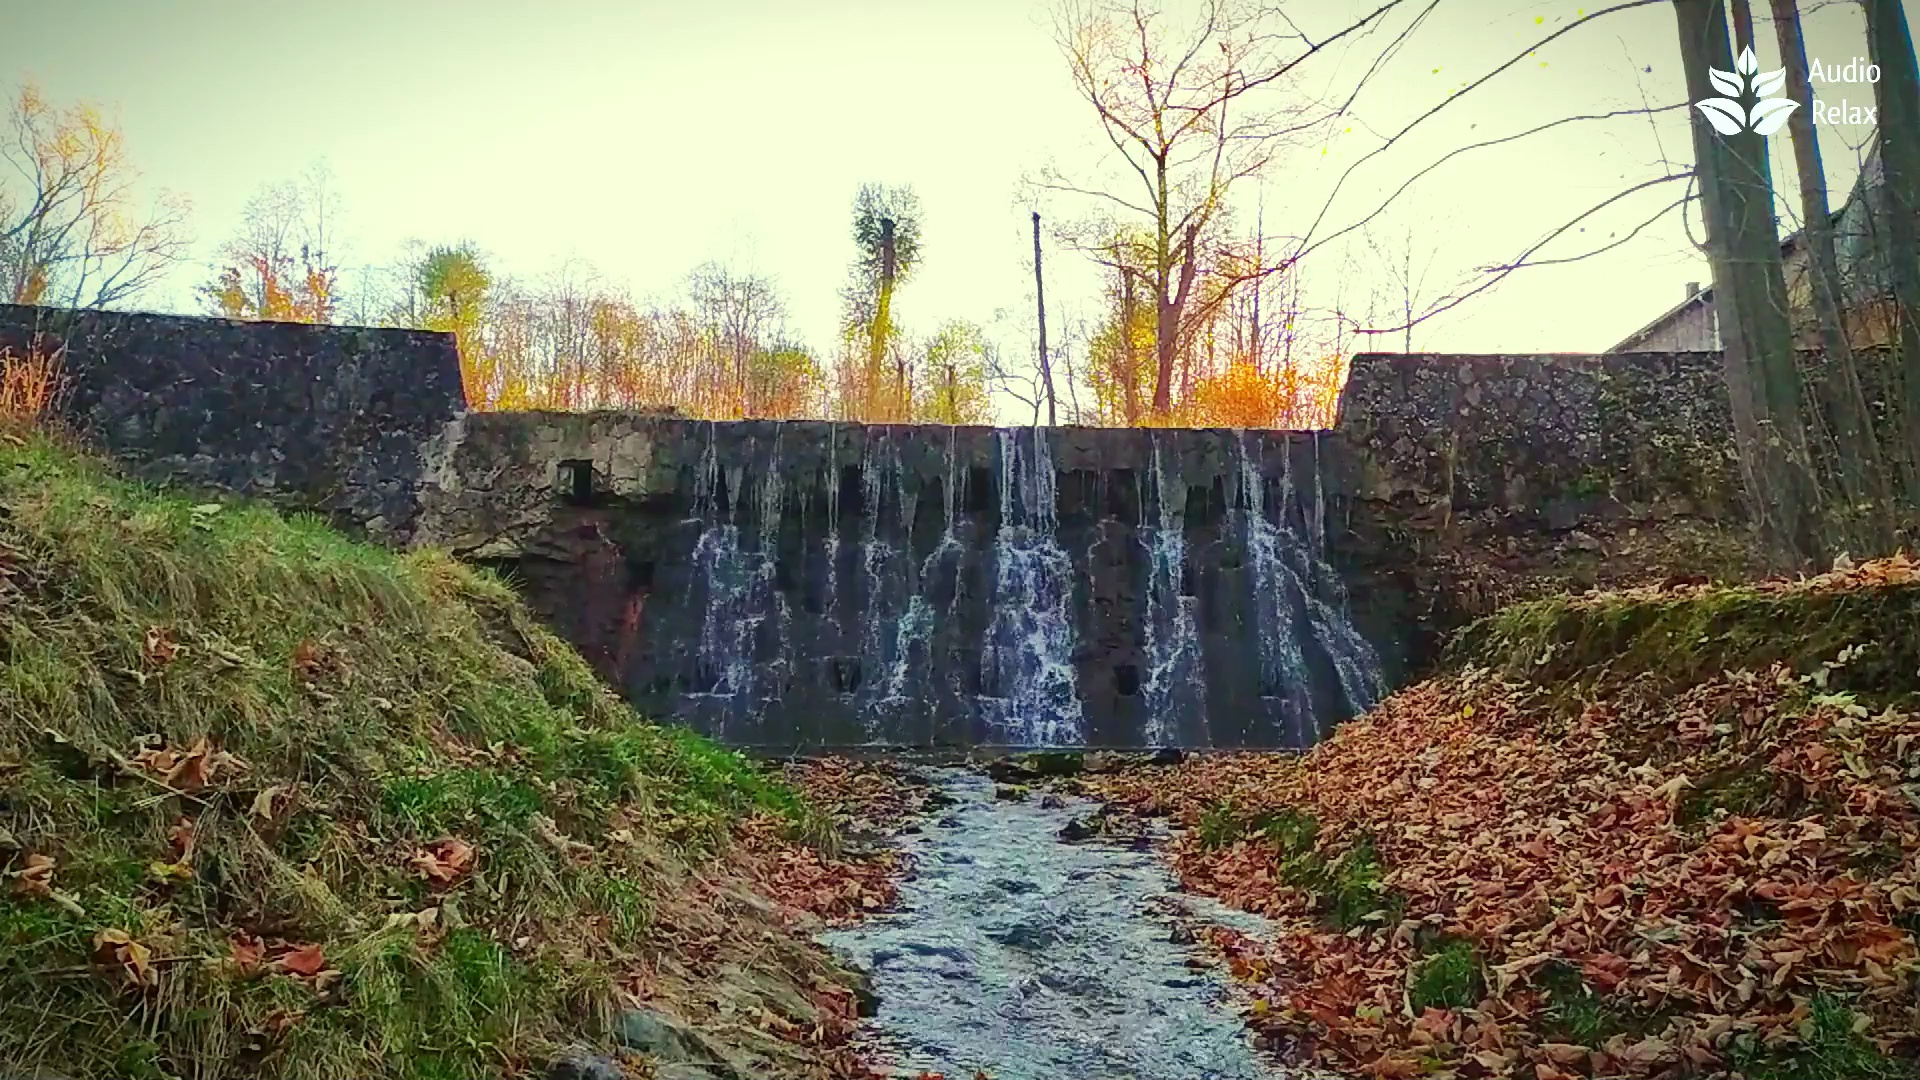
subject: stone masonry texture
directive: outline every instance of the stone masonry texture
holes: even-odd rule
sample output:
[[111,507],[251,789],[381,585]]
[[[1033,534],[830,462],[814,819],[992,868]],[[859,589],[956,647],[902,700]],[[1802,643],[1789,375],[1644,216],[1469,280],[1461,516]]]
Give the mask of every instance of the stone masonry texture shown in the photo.
[[[710,422],[641,413],[466,413],[452,338],[431,333],[0,306],[0,347],[65,346],[67,423],[145,480],[268,497],[396,546],[438,545],[509,575],[537,611],[643,712],[753,745],[967,745],[994,740],[979,703],[998,692],[980,656],[994,625],[1003,505],[1040,479],[1002,468],[1009,440],[1032,463],[1036,433],[985,428],[762,421]],[[1167,610],[1185,598],[1196,656],[1187,690],[1202,706],[1176,719],[1176,741],[1217,746],[1298,745],[1347,714],[1338,662],[1303,619],[1285,629],[1303,648],[1304,693],[1319,721],[1285,713],[1261,655],[1262,579],[1243,524],[1248,505],[1262,501],[1305,585],[1344,608],[1394,685],[1420,672],[1463,616],[1437,567],[1464,548],[1472,556],[1683,523],[1738,536],[1743,525],[1717,355],[1689,353],[1593,356],[1365,355],[1355,357],[1336,428],[1324,433],[1060,428],[1043,432],[1057,496],[1052,542],[1066,561],[1071,676],[1089,745],[1138,745],[1152,717],[1144,682],[1167,655]],[[1173,520],[1180,536],[1177,589],[1154,579],[1155,528]],[[716,659],[743,662],[747,676],[715,668]]]

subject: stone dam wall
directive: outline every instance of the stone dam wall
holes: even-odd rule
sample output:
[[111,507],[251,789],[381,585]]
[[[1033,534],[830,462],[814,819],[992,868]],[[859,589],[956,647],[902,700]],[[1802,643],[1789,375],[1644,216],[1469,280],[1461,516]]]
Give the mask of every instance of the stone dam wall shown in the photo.
[[1473,612],[1458,597],[1463,567],[1495,567],[1528,589],[1564,583],[1545,551],[1680,522],[1738,532],[1718,357],[1704,354],[1589,356],[1358,356],[1333,432],[985,428],[762,421],[712,422],[638,413],[465,413],[451,339],[427,333],[136,315],[83,315],[0,305],[0,349],[41,341],[66,347],[68,422],[145,478],[268,496],[396,545],[436,544],[514,578],[535,609],[644,713],[754,746],[934,745],[1295,746],[1308,744],[1432,661],[1442,636]]

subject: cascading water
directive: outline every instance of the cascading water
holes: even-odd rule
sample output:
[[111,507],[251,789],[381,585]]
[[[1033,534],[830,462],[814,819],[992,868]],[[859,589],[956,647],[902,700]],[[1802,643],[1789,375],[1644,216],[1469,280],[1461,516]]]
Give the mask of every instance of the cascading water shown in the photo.
[[776,428],[766,469],[761,479],[757,546],[752,584],[753,601],[773,619],[772,635],[777,651],[769,666],[769,683],[775,687],[783,686],[788,677],[790,664],[788,650],[791,611],[786,593],[778,587],[778,550],[785,492],[780,451],[780,431]]
[[1348,620],[1345,591],[1327,553],[1342,508],[1307,433],[1065,433],[1056,430],[699,424],[682,437],[692,460],[689,509],[671,519],[635,519],[626,567],[637,587],[652,590],[626,682],[649,708],[729,741],[792,745],[976,743],[1029,746],[1307,745],[1339,719],[1372,706],[1384,692],[1377,656]]
[[991,741],[1020,746],[1082,746],[1085,727],[1073,660],[1076,638],[1072,614],[1072,562],[1057,541],[1056,477],[1045,429],[1030,428],[1032,451],[1024,455],[1016,431],[1003,428],[995,432],[1000,468],[1000,524],[994,550],[996,568],[989,627],[982,662],[981,712]]
[[[955,429],[949,425],[943,493],[944,506],[942,534],[935,548],[920,565],[915,580],[911,583],[906,608],[897,625],[894,652],[882,704],[897,707],[915,699],[906,691],[912,664],[917,655],[924,663],[928,658],[921,654],[931,643],[938,614],[928,596],[936,571],[950,560],[957,562],[962,549],[954,531],[955,498]],[[907,522],[915,520],[912,509],[904,510]],[[951,603],[945,615],[952,619]]]
[[[906,618],[890,600],[890,585],[897,584],[911,592],[913,583],[898,580],[901,574],[899,552],[883,528],[885,513],[890,505],[897,510],[903,507],[902,472],[897,450],[884,429],[868,429],[861,466],[864,527],[860,547],[864,602],[861,620],[860,662],[862,715],[870,738],[883,741],[888,710],[885,706],[891,695],[890,673],[895,661],[889,646],[898,646],[896,636]],[[894,496],[890,504],[885,497],[890,484]]]
[[1196,618],[1197,598],[1183,593],[1186,554],[1183,519],[1174,495],[1180,490],[1178,478],[1164,462],[1156,433],[1149,432],[1158,515],[1146,536],[1149,570],[1146,619],[1144,626],[1148,671],[1142,686],[1146,717],[1143,740],[1148,746],[1160,747],[1180,744],[1180,723],[1183,717],[1204,725],[1206,714],[1206,695]]
[[754,646],[764,621],[775,619],[774,632],[783,656],[770,667],[776,687],[784,676],[784,653],[790,609],[776,582],[776,549],[782,495],[776,439],[772,458],[760,484],[758,550],[743,550],[737,516],[744,500],[736,489],[742,485],[737,471],[732,484],[718,461],[711,428],[696,480],[694,508],[702,527],[693,555],[706,596],[697,649],[695,681],[685,697],[714,706],[715,736],[726,738],[729,726],[752,716],[757,706]]
[[[1269,519],[1264,478],[1244,431],[1236,444],[1242,495],[1234,503],[1252,573],[1263,696],[1280,699],[1284,734],[1299,745],[1311,744],[1324,735],[1324,721],[1313,707],[1310,677],[1301,638],[1304,629],[1331,665],[1349,710],[1358,715],[1380,698],[1382,683],[1377,655],[1346,618],[1336,575],[1317,554],[1320,541],[1312,535],[1303,537],[1288,527],[1286,502],[1291,500],[1291,473],[1283,473],[1283,503]],[[1318,521],[1307,532],[1318,533]]]

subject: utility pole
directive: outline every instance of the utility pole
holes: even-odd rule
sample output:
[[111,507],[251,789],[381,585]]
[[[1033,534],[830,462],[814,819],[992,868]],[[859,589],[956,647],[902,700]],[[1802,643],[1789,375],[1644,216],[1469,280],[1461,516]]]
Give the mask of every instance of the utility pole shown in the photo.
[[1032,215],[1039,344],[1039,362],[1047,406],[1047,422],[1050,427],[1056,425],[1056,403],[1047,342],[1041,258],[1041,217],[1035,210]]

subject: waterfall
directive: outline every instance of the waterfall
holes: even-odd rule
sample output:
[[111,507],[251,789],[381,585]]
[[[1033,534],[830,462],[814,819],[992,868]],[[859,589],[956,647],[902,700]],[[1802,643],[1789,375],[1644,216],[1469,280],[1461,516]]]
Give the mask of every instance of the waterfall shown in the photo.
[[713,705],[715,734],[724,738],[731,724],[753,713],[754,669],[751,649],[763,612],[755,610],[756,559],[741,549],[739,529],[732,516],[739,499],[728,486],[728,474],[717,459],[714,424],[708,423],[708,437],[695,481],[694,512],[702,527],[693,555],[699,579],[705,584],[705,598],[692,681],[684,695],[695,702]]
[[1142,685],[1146,716],[1143,740],[1153,747],[1178,745],[1182,718],[1189,718],[1204,729],[1206,720],[1206,691],[1196,616],[1198,597],[1184,595],[1183,584],[1186,557],[1184,527],[1177,496],[1182,494],[1178,477],[1164,462],[1156,433],[1148,431],[1158,509],[1157,521],[1147,530],[1146,542],[1149,566],[1146,619],[1143,627],[1149,668]]
[[1072,564],[1056,540],[1056,477],[1045,429],[1031,428],[1032,456],[1023,455],[1016,430],[995,430],[1000,462],[1000,525],[995,544],[995,572],[991,620],[982,657],[983,686],[979,704],[991,739],[1005,744],[1027,746],[1076,746],[1084,744],[1085,728],[1073,661],[1076,642],[1072,612]]
[[[860,661],[861,685],[858,691],[863,721],[870,739],[884,741],[890,693],[891,645],[898,645],[896,637],[905,618],[891,610],[888,585],[900,578],[898,552],[892,539],[883,530],[887,488],[890,483],[894,494],[893,507],[902,507],[902,471],[897,448],[885,428],[868,428],[863,446],[861,507],[865,522],[859,547],[865,597],[861,617]],[[900,582],[910,590],[912,583]]]
[[[1336,575],[1318,555],[1319,542],[1314,535],[1303,537],[1289,527],[1285,500],[1269,520],[1265,480],[1244,431],[1237,445],[1241,497],[1235,500],[1233,514],[1240,519],[1252,573],[1262,696],[1280,699],[1284,735],[1303,746],[1323,737],[1325,725],[1314,709],[1302,631],[1330,665],[1349,709],[1356,715],[1371,707],[1382,694],[1379,658],[1347,619]],[[1283,496],[1291,501],[1291,471],[1283,473]],[[1320,523],[1317,519],[1307,531],[1318,534]],[[1319,476],[1315,468],[1316,500],[1318,504]],[[1316,505],[1315,518],[1321,517],[1322,509]]]
[[[952,554],[956,566],[961,547],[955,533],[955,451],[956,429],[949,424],[943,490],[944,509],[942,534],[935,548],[920,565],[915,579],[910,585],[906,608],[897,625],[893,657],[886,684],[885,705],[897,706],[920,697],[906,692],[916,647],[930,651],[922,659],[925,671],[933,665],[930,650],[936,623],[936,612],[927,595],[936,572],[943,560]],[[909,524],[915,519],[910,503],[903,500],[903,511]],[[953,613],[951,600],[945,615],[950,621]]]
[[757,545],[751,585],[753,606],[771,616],[775,658],[771,664],[769,684],[778,689],[786,685],[791,668],[789,634],[792,616],[788,598],[778,585],[779,537],[784,509],[785,488],[780,456],[781,427],[775,425],[773,441],[765,471],[761,478],[758,505],[759,515]]

